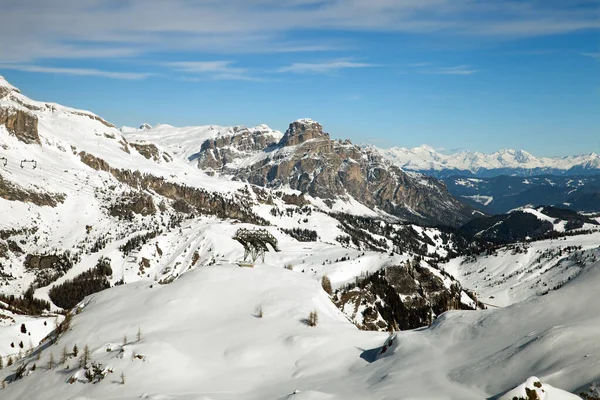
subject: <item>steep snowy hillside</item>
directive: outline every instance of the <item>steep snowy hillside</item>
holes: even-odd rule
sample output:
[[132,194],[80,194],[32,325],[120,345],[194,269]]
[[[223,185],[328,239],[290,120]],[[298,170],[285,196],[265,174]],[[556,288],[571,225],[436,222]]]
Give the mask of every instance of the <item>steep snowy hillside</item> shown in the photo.
[[594,233],[509,245],[483,254],[458,257],[440,266],[455,277],[468,289],[476,293],[479,300],[493,307],[502,307],[519,302],[529,297],[542,295],[560,288],[582,272],[585,268],[598,260],[598,251],[593,249],[600,249],[600,230],[596,229]]
[[[279,141],[283,135],[279,132],[271,129],[265,125],[249,128],[242,126],[222,127],[213,125],[185,127],[175,127],[164,124],[153,127],[145,124],[138,128],[121,127],[121,130],[127,139],[133,142],[148,143],[156,144],[166,149],[177,158],[196,164],[201,152],[210,150],[213,158],[225,163],[234,161],[235,159],[249,157],[254,155],[270,145]],[[206,162],[206,169],[209,173],[214,174],[213,168],[219,171],[221,167],[216,161],[214,163]]]
[[493,177],[503,175],[529,176],[546,174],[555,175],[583,175],[600,173],[600,156],[594,153],[583,155],[550,158],[544,157],[536,157],[526,151],[508,149],[489,154],[468,151],[447,155],[437,152],[429,146],[422,146],[411,149],[401,148],[377,149],[383,156],[399,167],[407,170],[420,172],[441,178],[456,175],[460,175],[480,177]]

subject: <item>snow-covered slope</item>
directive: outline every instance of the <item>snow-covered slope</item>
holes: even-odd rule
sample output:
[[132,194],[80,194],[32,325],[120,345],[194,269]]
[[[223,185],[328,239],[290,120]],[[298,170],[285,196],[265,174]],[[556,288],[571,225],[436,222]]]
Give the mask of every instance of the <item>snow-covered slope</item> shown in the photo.
[[388,149],[379,149],[382,155],[403,169],[427,173],[439,177],[470,174],[477,176],[488,177],[502,175],[518,175],[523,176],[544,174],[565,174],[600,173],[600,156],[594,153],[572,156],[550,158],[546,157],[537,157],[523,150],[502,150],[489,154],[466,151],[448,155],[437,152],[432,148],[426,145],[410,149],[396,147]]
[[[538,376],[543,383],[571,391],[584,389],[600,378],[600,348],[596,339],[600,333],[600,308],[595,289],[600,281],[600,266],[597,262],[589,266],[564,289],[504,309],[472,312],[456,311],[443,314],[430,328],[397,333],[390,341],[386,334],[360,331],[350,324],[331,303],[316,281],[308,276],[278,267],[242,268],[224,263],[192,271],[168,285],[130,284],[95,294],[84,302],[82,312],[74,317],[70,329],[53,345],[37,349],[26,359],[25,377],[9,384],[2,394],[2,399],[136,399],[269,399],[388,399],[392,398],[435,399],[481,399],[505,393],[532,375]],[[91,361],[113,371],[97,384],[87,383],[74,357],[67,357],[66,364],[48,370],[47,365],[52,353],[57,360],[65,347],[68,353],[75,343],[80,349],[89,346]],[[302,321],[315,309],[319,317],[318,325],[312,328]],[[568,398],[565,393],[548,387],[548,398]],[[13,369],[0,370],[0,377],[12,376]]]
[[176,157],[186,162],[197,164],[195,155],[200,152],[203,143],[209,140],[223,139],[232,137],[247,132],[253,134],[260,134],[271,139],[273,142],[280,140],[283,135],[278,131],[274,130],[263,124],[258,126],[249,128],[242,126],[236,126],[224,127],[215,125],[180,127],[176,127],[165,124],[161,124],[154,127],[145,124],[138,128],[121,127],[121,130],[127,139],[131,141],[150,142],[158,145],[164,148]]
[[544,295],[550,291],[559,289],[566,283],[581,273],[586,267],[598,261],[598,252],[593,250],[600,247],[600,230],[590,234],[565,237],[506,246],[483,255],[458,257],[441,266],[456,278],[468,289],[476,292],[479,300],[493,307],[502,307],[519,302],[532,296]]

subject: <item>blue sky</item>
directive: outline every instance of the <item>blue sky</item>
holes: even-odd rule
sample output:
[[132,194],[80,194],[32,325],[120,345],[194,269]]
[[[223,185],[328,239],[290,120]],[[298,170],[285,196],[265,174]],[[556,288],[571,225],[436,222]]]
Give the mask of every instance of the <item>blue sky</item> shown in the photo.
[[489,152],[504,148],[521,148],[542,156],[600,152],[600,3],[596,0],[368,0],[22,0],[3,3],[0,18],[0,73],[32,98],[88,109],[119,125],[136,126],[143,122],[178,125],[233,124],[255,125],[263,123],[284,131],[291,120],[308,117],[318,120],[333,137],[373,143],[383,147],[428,145],[446,152],[466,149]]

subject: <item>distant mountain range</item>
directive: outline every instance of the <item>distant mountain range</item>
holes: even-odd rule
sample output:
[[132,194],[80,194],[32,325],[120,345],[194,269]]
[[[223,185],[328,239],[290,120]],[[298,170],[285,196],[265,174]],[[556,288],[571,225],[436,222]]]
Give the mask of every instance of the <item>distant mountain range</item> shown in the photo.
[[420,172],[439,178],[443,178],[454,175],[481,177],[494,177],[502,175],[523,176],[546,175],[564,175],[568,176],[600,174],[600,156],[594,153],[583,155],[560,157],[537,157],[523,150],[502,150],[489,154],[468,151],[447,155],[439,153],[429,146],[421,146],[411,149],[395,147],[388,149],[379,149],[382,155],[397,166],[405,170]]

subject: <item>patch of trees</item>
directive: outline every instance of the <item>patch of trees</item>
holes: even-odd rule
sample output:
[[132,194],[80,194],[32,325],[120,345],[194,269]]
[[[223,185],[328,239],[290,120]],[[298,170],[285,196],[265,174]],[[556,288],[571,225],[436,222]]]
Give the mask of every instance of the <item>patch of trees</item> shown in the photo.
[[69,309],[73,307],[87,296],[94,293],[101,291],[110,287],[110,283],[107,277],[112,275],[112,270],[109,258],[100,258],[96,266],[90,270],[77,275],[73,280],[68,280],[61,284],[55,286],[50,289],[49,296],[53,303],[64,309]]
[[314,242],[318,240],[318,235],[316,231],[308,229],[293,228],[291,229],[282,229],[282,231],[291,236],[297,240],[301,242]]
[[135,236],[131,238],[123,245],[118,248],[125,256],[129,255],[132,251],[138,250],[146,243],[150,240],[154,238],[163,232],[159,230],[155,230],[144,234]]
[[0,294],[0,301],[6,303],[7,307],[1,307],[8,309],[8,310],[17,314],[32,315],[40,315],[45,311],[50,309],[50,303],[44,300],[34,298],[34,287],[29,287],[22,296],[17,297],[13,295],[8,295]]

